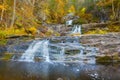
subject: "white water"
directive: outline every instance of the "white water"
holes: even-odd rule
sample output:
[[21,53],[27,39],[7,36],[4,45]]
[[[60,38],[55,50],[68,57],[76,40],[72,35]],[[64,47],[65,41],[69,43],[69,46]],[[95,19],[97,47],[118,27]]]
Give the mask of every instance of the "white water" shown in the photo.
[[[33,41],[25,52],[24,54],[23,52],[23,54],[19,60],[19,61],[34,62],[36,60],[45,60],[46,62],[55,61],[79,61],[95,63],[95,58],[91,57],[96,55],[96,51],[99,51],[96,48],[92,47],[84,46],[82,45],[78,42],[69,42],[69,41],[67,38],[66,41],[68,40],[68,42],[62,43],[52,43],[51,45],[50,41],[46,40],[37,40]],[[76,52],[72,54],[72,51],[69,55],[68,52],[66,55],[66,51],[68,50],[80,50],[80,52]]]
[[65,59],[65,49],[66,48],[62,47],[60,53],[61,57],[61,61],[64,61]]
[[38,52],[43,54],[43,55],[46,59],[46,61],[49,61],[49,57],[48,48],[49,41],[47,40],[44,40],[40,41],[34,41],[30,44],[29,48],[25,51],[25,54],[24,52],[20,59],[20,61],[34,62],[35,53],[37,53]]
[[73,21],[74,20],[68,20],[70,21],[66,21],[66,25],[68,26],[72,25]]
[[49,55],[49,48],[48,47],[49,41],[45,41],[43,45],[43,50],[42,48],[43,52],[42,50],[43,54],[44,58],[45,57],[47,62],[50,62]]
[[73,34],[77,33],[82,34],[81,27],[81,25],[74,25],[74,26],[71,33]]

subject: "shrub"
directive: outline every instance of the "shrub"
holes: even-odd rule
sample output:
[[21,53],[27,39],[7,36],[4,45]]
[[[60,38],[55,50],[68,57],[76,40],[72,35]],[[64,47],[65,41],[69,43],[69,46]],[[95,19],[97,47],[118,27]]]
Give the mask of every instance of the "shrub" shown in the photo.
[[110,25],[109,27],[108,25],[109,32],[120,32],[120,26],[118,25]]
[[34,35],[37,31],[38,30],[34,27],[30,27],[28,30]]
[[0,30],[0,39],[5,39],[7,35],[4,31]]
[[105,34],[109,32],[105,30],[96,29],[98,30],[92,30],[85,33],[87,34]]

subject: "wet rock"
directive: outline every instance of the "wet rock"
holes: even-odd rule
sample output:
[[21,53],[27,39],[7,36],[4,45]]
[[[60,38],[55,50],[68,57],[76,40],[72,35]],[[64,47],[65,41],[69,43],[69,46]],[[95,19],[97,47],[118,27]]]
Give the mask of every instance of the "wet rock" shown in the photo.
[[3,56],[3,55],[7,50],[6,46],[2,45],[0,47],[0,57]]
[[65,54],[69,55],[73,55],[81,53],[80,52],[80,50],[78,49],[74,50],[65,50]]
[[111,56],[105,56],[101,57],[98,57],[96,60],[97,63],[108,62],[112,62],[113,60]]
[[50,41],[50,43],[67,43],[65,42],[69,43],[67,42],[74,43],[75,42],[80,43],[80,37],[76,37],[68,36],[70,37],[66,36],[61,36],[63,37],[53,37],[49,39]]
[[110,34],[98,35],[86,35],[82,36],[80,40],[82,44],[83,44],[95,47],[99,48],[99,53],[104,54],[110,54],[110,55],[115,53],[119,53],[120,47],[120,33],[108,33]]
[[33,40],[29,40],[19,39],[11,39],[13,40],[9,40],[7,44],[7,52],[12,53],[24,53],[25,51],[28,47],[32,41]]
[[34,60],[35,62],[44,61],[46,60],[41,57],[35,57]]

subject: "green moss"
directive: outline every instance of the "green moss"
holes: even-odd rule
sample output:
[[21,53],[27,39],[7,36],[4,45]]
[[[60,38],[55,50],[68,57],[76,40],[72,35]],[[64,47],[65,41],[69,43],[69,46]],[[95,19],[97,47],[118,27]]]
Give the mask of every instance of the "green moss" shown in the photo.
[[2,59],[3,60],[7,61],[11,59],[13,56],[13,54],[6,53],[6,55],[5,53]]
[[114,62],[120,62],[120,59],[119,54],[114,54],[113,58]]
[[120,32],[120,25],[110,25],[109,27],[108,25],[109,32]]
[[84,19],[79,18],[79,19],[73,22],[73,24],[85,24],[86,22],[86,20]]
[[86,34],[107,34],[109,32],[106,30],[102,30],[98,29],[96,30],[92,30],[85,33]]
[[0,30],[0,39],[5,39],[7,35],[3,30]]
[[103,57],[98,57],[96,60],[96,62],[99,62],[97,63],[102,62],[112,62],[113,60],[114,59],[110,56],[105,56]]
[[113,54],[115,55],[109,56],[98,57],[96,60],[97,63],[102,63],[111,62],[109,63],[114,62],[120,62],[120,58],[117,54]]
[[94,30],[89,30],[86,32],[83,33],[88,34],[106,34],[110,32],[120,32],[120,25],[107,25],[109,26],[105,26],[107,27],[102,29],[100,28],[94,28]]
[[66,49],[65,54],[72,55],[80,53],[80,50],[67,50]]
[[0,45],[6,45],[7,41],[6,39],[2,39],[1,41],[0,39]]

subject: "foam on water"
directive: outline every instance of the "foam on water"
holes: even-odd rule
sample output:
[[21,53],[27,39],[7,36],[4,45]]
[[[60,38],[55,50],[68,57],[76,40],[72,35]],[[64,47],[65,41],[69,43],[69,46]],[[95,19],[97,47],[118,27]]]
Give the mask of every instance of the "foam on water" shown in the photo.
[[32,62],[34,61],[35,54],[38,52],[38,53],[42,53],[43,55],[46,59],[46,61],[49,61],[49,56],[48,47],[49,41],[47,40],[40,40],[38,41],[33,41],[25,52],[24,54],[23,52],[23,54],[19,60],[19,61],[23,61]]

